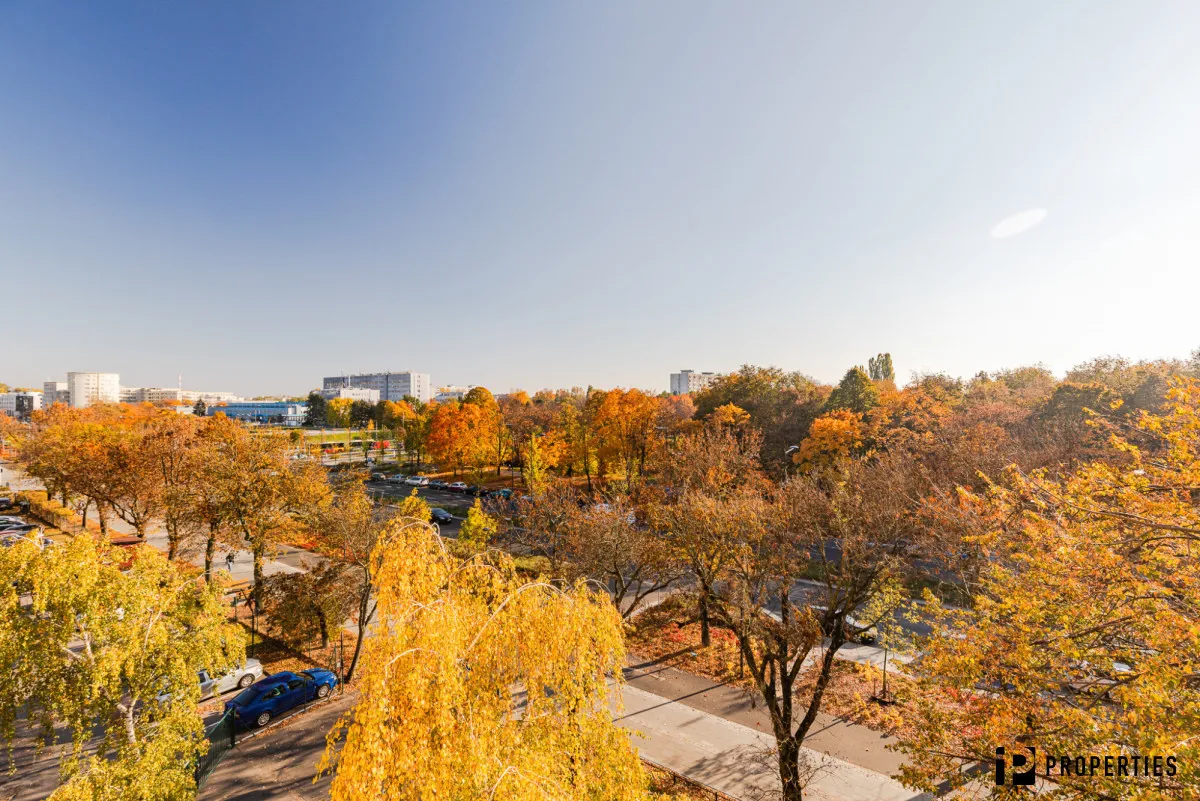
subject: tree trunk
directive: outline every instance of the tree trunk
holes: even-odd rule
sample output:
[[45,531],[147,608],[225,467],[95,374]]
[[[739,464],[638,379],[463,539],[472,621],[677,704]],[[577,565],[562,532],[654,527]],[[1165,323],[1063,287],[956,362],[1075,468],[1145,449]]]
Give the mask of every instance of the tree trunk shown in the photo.
[[365,585],[364,591],[360,599],[358,629],[354,651],[350,665],[344,676],[344,682],[348,684],[352,679],[361,654],[366,629],[369,622],[368,616],[369,611],[371,584],[368,580]]
[[701,647],[707,647],[711,644],[710,629],[710,618],[707,594],[702,593],[699,600],[699,613],[701,629]]
[[215,554],[216,540],[216,525],[210,523],[210,527],[205,549],[204,572],[206,583],[211,583],[213,560]]
[[803,801],[803,788],[800,782],[799,771],[799,764],[800,744],[793,738],[788,738],[778,744],[779,752],[779,769],[781,784],[781,798],[785,801]]
[[167,555],[169,561],[174,561],[178,553],[178,543],[179,537],[177,531],[177,527],[169,521],[166,525],[168,538],[168,551]]
[[318,610],[317,614],[321,639],[321,646],[323,650],[328,648],[329,643],[328,622],[323,611]]

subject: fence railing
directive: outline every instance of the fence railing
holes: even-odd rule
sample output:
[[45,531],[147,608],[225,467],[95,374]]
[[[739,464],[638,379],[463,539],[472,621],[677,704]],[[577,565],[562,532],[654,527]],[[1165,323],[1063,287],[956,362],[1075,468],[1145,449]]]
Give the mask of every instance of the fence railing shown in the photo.
[[233,715],[228,710],[215,722],[206,728],[206,734],[209,741],[209,749],[198,761],[194,773],[197,789],[202,788],[210,775],[219,763],[236,744]]

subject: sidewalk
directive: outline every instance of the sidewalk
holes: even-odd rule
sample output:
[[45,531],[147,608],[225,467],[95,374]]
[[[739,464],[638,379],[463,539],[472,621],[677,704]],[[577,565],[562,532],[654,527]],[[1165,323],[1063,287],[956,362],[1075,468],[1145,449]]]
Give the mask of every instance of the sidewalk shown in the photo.
[[[736,798],[751,799],[778,791],[779,782],[771,752],[775,743],[772,735],[672,701],[626,684],[623,691],[624,713],[616,718],[617,722],[634,733],[633,742],[643,755],[652,761]],[[817,770],[804,791],[808,797],[830,801],[904,801],[929,799],[928,795],[914,792],[886,776],[830,755],[804,748],[804,759]]]

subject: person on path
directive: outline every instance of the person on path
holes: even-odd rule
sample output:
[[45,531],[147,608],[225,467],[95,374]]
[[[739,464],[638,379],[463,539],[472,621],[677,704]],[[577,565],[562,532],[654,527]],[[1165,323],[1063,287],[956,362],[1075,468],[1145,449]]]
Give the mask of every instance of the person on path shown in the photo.
[[235,552],[229,551],[225,557],[225,561],[227,566],[227,570],[232,574],[233,567],[236,557]]

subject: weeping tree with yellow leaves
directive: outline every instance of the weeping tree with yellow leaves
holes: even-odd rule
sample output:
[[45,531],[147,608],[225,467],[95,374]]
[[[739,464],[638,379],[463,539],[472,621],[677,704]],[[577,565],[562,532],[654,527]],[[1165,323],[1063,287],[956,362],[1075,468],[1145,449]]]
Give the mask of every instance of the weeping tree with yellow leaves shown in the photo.
[[98,544],[89,536],[79,536],[67,544],[41,548],[26,539],[0,550],[0,701],[0,740],[9,745],[18,734],[34,736],[42,743],[52,743],[56,727],[66,727],[71,738],[61,751],[61,784],[50,798],[54,801],[171,801],[195,798],[193,766],[209,745],[196,706],[199,694],[196,672],[204,667],[218,674],[245,657],[242,630],[226,622],[220,590],[185,574],[154,549],[144,545],[133,551]]
[[[1013,754],[1036,748],[1037,773],[1047,794],[1068,799],[1163,799],[1200,797],[1200,543],[1200,381],[1178,380],[1169,391],[1165,411],[1109,427],[1111,452],[1105,457],[1057,478],[1045,472],[1025,474],[1013,468],[983,495],[960,491],[958,507],[945,510],[970,526],[969,538],[988,559],[965,609],[941,609],[941,619],[918,662],[927,691],[903,743],[910,757],[903,776],[910,785],[930,790],[944,780],[964,782],[963,765],[983,764],[990,770],[998,746]],[[988,776],[981,791],[1005,797],[1015,792],[1011,772],[1000,787]],[[1062,757],[1082,758],[1085,775],[1061,770]],[[1091,425],[1108,428],[1098,409]],[[1047,776],[1047,756],[1056,759]]]
[[377,634],[367,642],[358,680],[360,700],[332,732],[321,770],[331,770],[338,740],[345,733],[332,786],[333,801],[363,799],[489,798],[498,801],[645,798],[646,780],[628,736],[614,724],[609,707],[610,682],[619,682],[624,653],[621,619],[605,595],[580,584],[564,590],[544,584],[523,584],[506,555],[490,552],[462,560],[451,555],[428,523],[397,519],[373,553],[380,620]]

